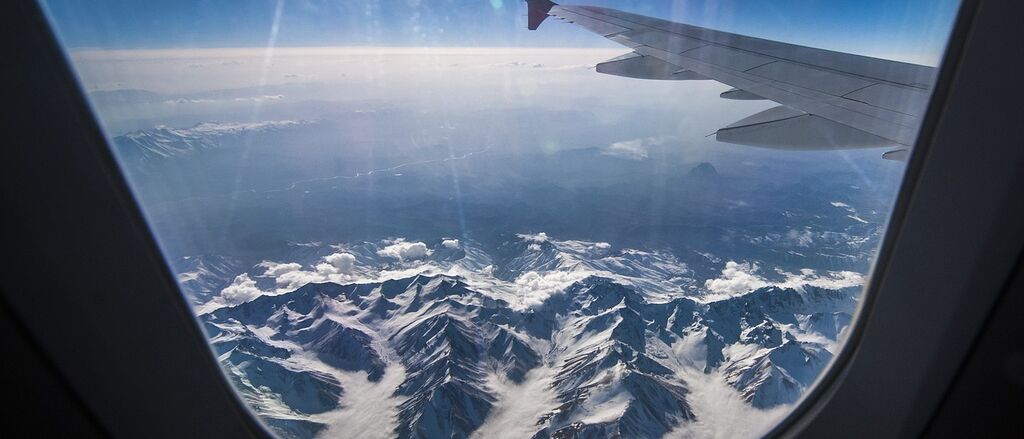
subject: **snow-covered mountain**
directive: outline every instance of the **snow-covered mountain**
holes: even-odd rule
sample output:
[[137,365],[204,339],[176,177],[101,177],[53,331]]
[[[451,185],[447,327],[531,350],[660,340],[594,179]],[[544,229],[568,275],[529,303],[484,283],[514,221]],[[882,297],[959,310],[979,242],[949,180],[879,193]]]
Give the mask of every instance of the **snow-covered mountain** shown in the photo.
[[311,123],[304,121],[278,120],[257,122],[203,122],[188,128],[174,128],[163,126],[127,133],[113,138],[114,147],[120,159],[129,164],[130,168],[149,165],[164,159],[189,155],[206,150],[219,148],[243,141],[246,135],[255,134],[297,127]]
[[553,240],[543,234],[523,234],[490,255],[466,240],[442,239],[429,243],[400,240],[324,247],[319,251],[306,251],[303,263],[265,262],[256,267],[265,272],[245,276],[244,285],[255,290],[243,300],[211,299],[201,317],[221,362],[244,397],[273,430],[285,437],[308,437],[340,431],[365,437],[431,438],[436,437],[622,437],[655,438],[680,434],[710,418],[709,400],[695,397],[692,387],[716,386],[757,413],[795,402],[827,364],[856,306],[857,288],[829,289],[810,284],[762,282],[757,289],[725,296],[707,294],[683,264],[669,253],[612,248],[604,243]]
[[200,304],[210,300],[222,290],[238,272],[242,271],[242,264],[236,259],[218,255],[197,255],[193,256],[187,256],[171,261],[177,280],[185,295],[195,303]]

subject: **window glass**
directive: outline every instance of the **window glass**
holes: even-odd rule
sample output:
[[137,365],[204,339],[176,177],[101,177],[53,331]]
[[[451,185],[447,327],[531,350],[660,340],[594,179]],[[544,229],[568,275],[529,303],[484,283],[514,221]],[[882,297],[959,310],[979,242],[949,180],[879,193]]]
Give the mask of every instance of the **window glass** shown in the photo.
[[[280,437],[538,437],[744,437],[761,435],[790,412],[841,349],[861,300],[958,5],[955,1],[593,1],[554,5],[543,0],[426,1],[46,1],[45,8],[156,238],[231,382],[255,414]],[[658,18],[762,39],[754,39],[667,24]],[[585,3],[624,11],[577,7]]]

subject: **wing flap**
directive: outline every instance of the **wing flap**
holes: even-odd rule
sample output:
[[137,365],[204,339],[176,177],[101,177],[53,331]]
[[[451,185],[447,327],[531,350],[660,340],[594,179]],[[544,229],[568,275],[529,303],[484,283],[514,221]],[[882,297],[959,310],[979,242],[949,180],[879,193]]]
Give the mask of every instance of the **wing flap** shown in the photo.
[[823,150],[882,147],[892,145],[888,140],[871,134],[821,117],[784,106],[778,106],[756,114],[716,131],[716,140],[727,143],[783,149],[806,150]]
[[891,160],[896,161],[907,161],[909,154],[909,149],[898,149],[896,150],[888,151],[882,154],[883,159]]
[[764,100],[764,98],[748,91],[734,88],[721,93],[720,97],[724,99],[737,100]]
[[549,15],[550,11],[556,4],[548,0],[527,0],[528,8],[528,30],[536,30]]
[[630,53],[596,65],[596,71],[600,73],[640,79],[667,80],[684,80],[707,79],[693,72],[685,70],[680,67],[649,56],[644,56],[634,53]]

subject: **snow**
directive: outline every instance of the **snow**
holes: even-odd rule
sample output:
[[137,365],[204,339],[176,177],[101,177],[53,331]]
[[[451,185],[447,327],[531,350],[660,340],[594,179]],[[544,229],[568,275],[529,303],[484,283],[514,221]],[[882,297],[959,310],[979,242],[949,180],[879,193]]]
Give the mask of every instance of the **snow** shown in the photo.
[[[775,422],[828,362],[856,306],[851,289],[864,281],[857,272],[801,270],[792,273],[778,269],[770,282],[755,263],[727,261],[719,281],[743,285],[726,293],[695,297],[686,293],[679,280],[694,274],[669,252],[614,248],[598,241],[560,240],[539,232],[513,241],[505,258],[492,258],[470,239],[460,239],[457,250],[438,238],[432,245],[395,238],[377,242],[326,246],[307,260],[263,263],[253,268],[279,289],[243,303],[226,303],[202,317],[216,327],[210,331],[215,348],[230,350],[219,357],[244,382],[258,371],[237,361],[262,361],[288,369],[270,387],[296,382],[323,389],[334,379],[343,390],[335,408],[323,413],[298,412],[293,405],[320,407],[284,389],[264,389],[248,384],[248,399],[267,419],[302,422],[326,436],[383,437],[420,430],[477,437],[531,437],[535,432],[605,434],[620,428],[657,436],[671,430],[670,437],[728,437],[756,435]],[[423,244],[425,257],[413,260],[380,255],[382,249],[399,244]],[[318,283],[283,292],[300,278],[315,279]],[[247,286],[254,279],[246,274],[237,284]],[[232,356],[241,348],[247,356]]]

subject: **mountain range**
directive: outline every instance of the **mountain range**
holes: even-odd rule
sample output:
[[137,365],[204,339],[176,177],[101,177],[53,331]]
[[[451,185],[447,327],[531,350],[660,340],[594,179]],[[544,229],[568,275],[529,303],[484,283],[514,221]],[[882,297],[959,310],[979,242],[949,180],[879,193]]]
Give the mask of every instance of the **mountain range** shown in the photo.
[[[242,303],[211,306],[200,316],[220,361],[246,401],[282,437],[309,438],[337,427],[347,412],[373,405],[374,431],[380,437],[417,438],[452,437],[527,437],[540,438],[615,437],[660,438],[698,422],[703,400],[694,397],[689,380],[698,375],[715,381],[755,410],[766,410],[794,403],[828,363],[856,307],[857,287],[830,289],[808,284],[769,285],[728,296],[702,295],[682,264],[668,254],[609,248],[599,243],[553,240],[542,234],[525,234],[507,243],[492,255],[482,254],[467,242],[439,244],[405,255],[417,261],[391,258],[386,246],[345,247],[354,265],[385,264],[395,275],[414,265],[420,273],[380,280],[358,280],[349,273],[307,283],[295,289],[264,294]],[[543,295],[524,300],[523,276],[552,277],[556,274],[569,275]],[[266,264],[268,274],[281,274],[281,265]]]

